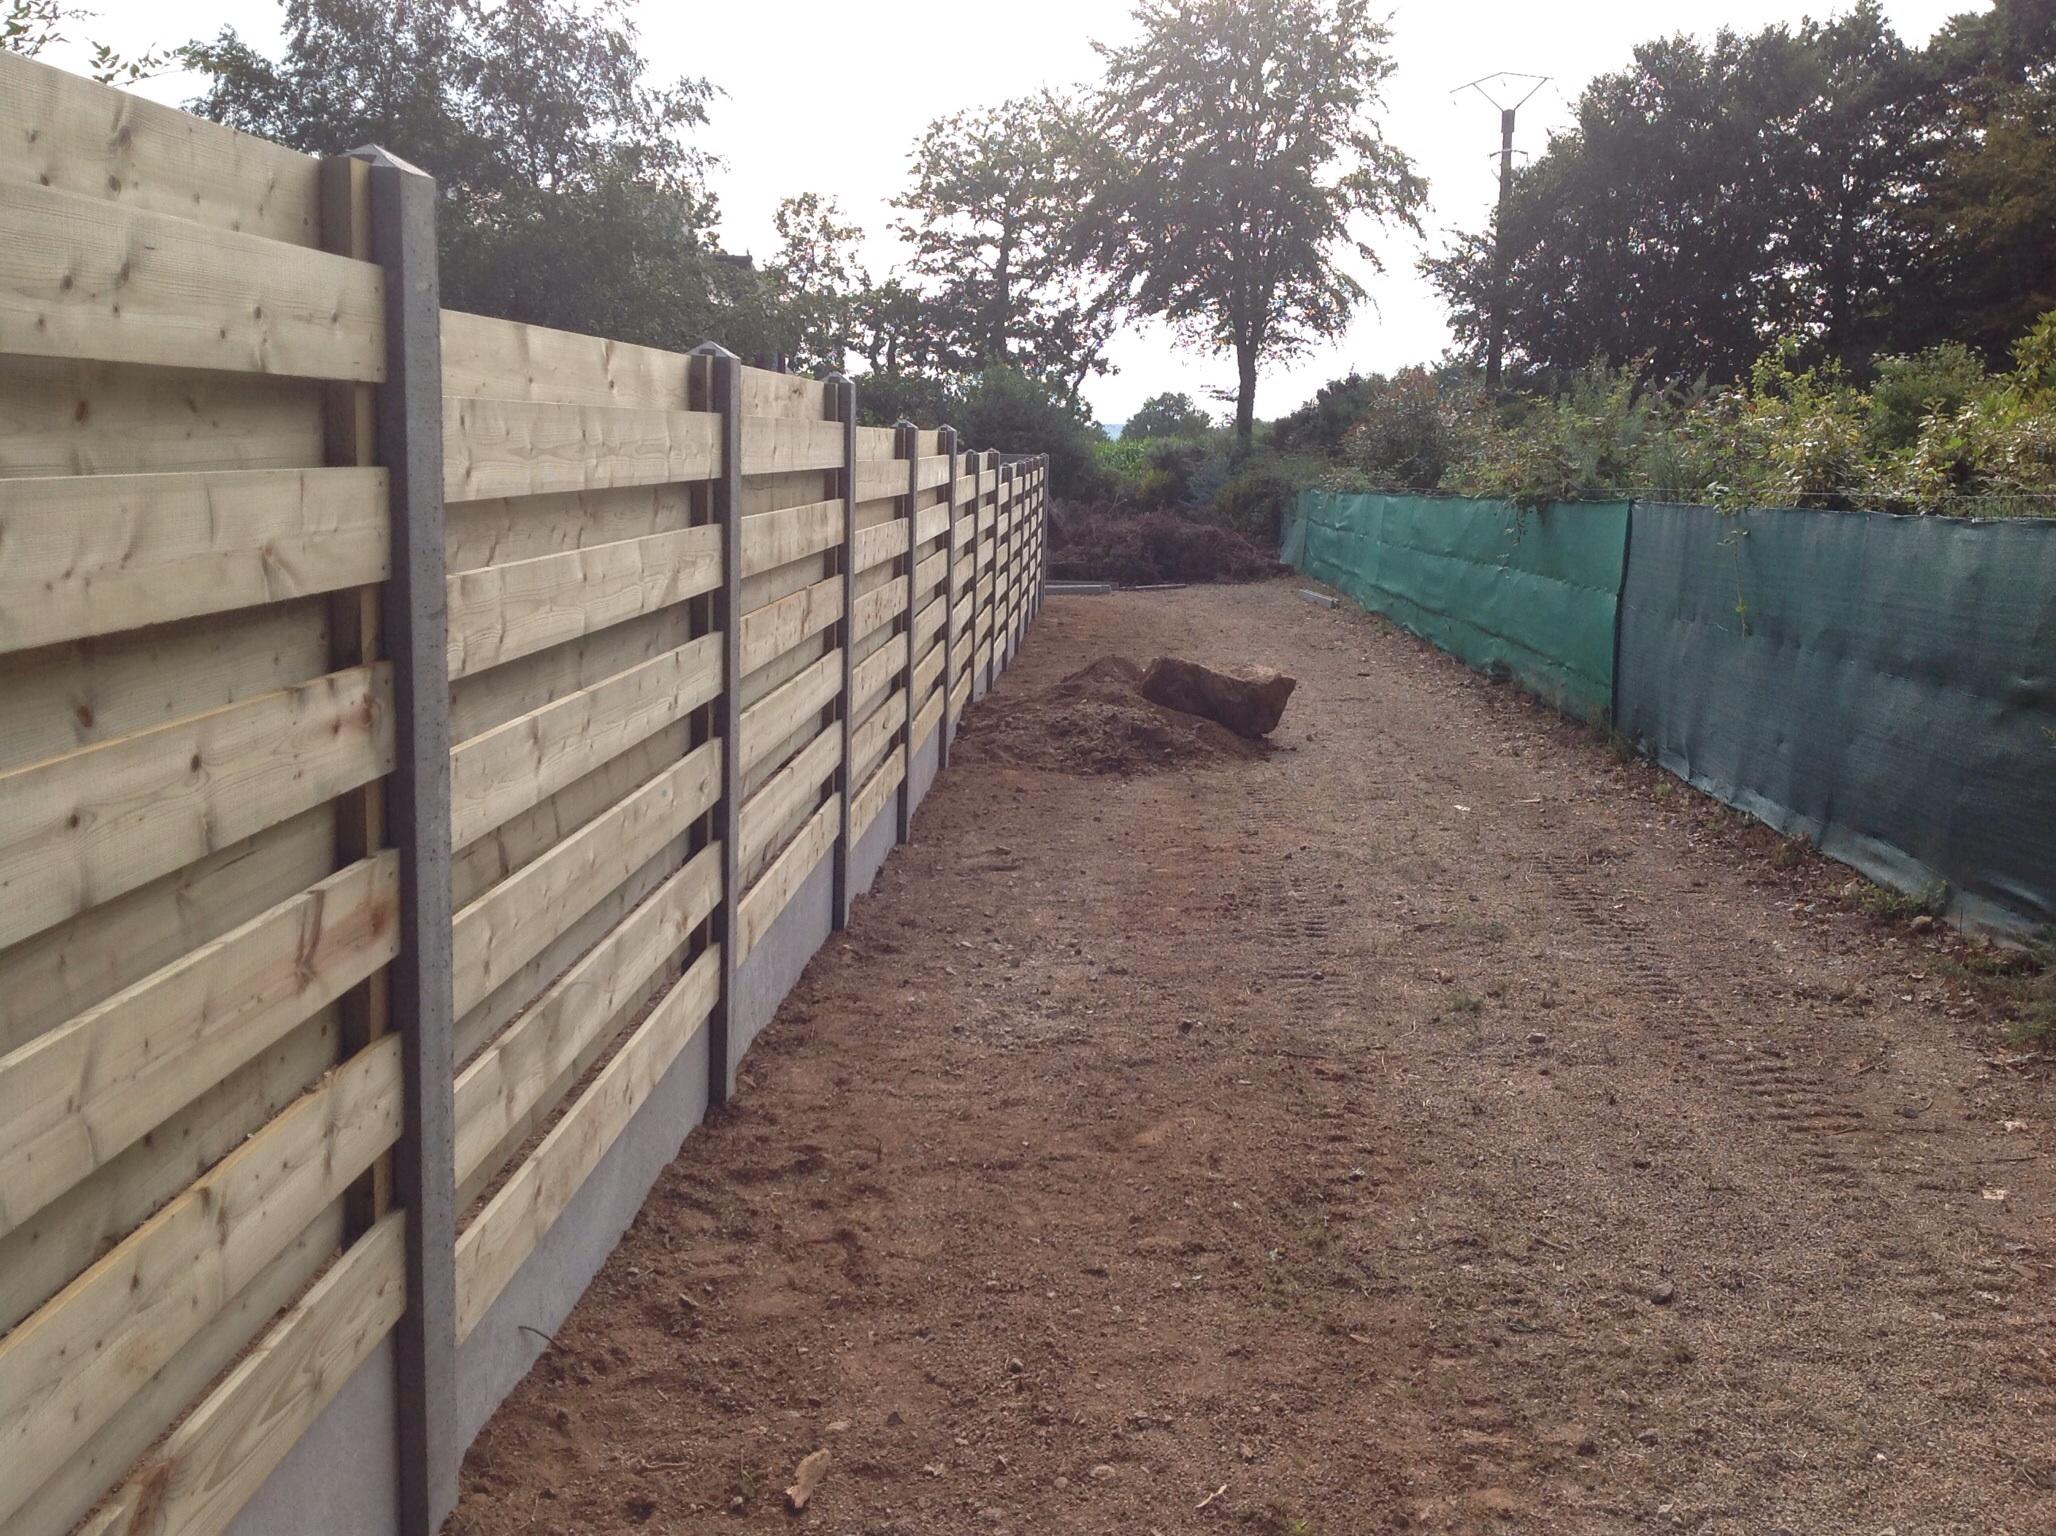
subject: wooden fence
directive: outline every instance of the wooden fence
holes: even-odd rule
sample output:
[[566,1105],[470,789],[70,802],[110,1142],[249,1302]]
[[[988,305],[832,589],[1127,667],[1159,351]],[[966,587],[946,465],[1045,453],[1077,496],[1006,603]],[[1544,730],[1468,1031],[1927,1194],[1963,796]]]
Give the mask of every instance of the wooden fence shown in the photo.
[[[378,153],[321,162],[3,53],[0,62],[0,1083],[0,1530],[11,1536],[225,1530],[378,1352],[390,1354],[390,1408],[330,1432],[388,1436],[390,1530],[430,1531],[451,1506],[467,1425],[456,1407],[466,1346],[666,1076],[689,1064],[718,1103],[748,1038],[738,991],[806,884],[826,868],[834,927],[869,876],[857,852],[886,816],[898,841],[966,703],[1010,658],[1041,593],[1045,463],[961,449],[951,431],[857,426],[852,384],[752,370],[711,346],[685,356],[438,309],[431,185]],[[803,960],[822,933],[801,925],[782,941]]]

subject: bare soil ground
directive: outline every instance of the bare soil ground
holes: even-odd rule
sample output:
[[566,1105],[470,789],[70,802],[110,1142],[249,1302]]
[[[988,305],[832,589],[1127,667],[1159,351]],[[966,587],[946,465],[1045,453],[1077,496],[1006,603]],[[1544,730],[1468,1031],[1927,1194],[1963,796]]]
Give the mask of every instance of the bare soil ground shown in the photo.
[[[1834,894],[1847,877],[1547,712],[1359,612],[1319,610],[1273,584],[1048,601],[1034,632],[847,933],[826,947],[748,1060],[736,1105],[695,1134],[572,1319],[469,1455],[454,1532],[1174,1533],[1635,1532],[2047,1536],[2056,1526],[2056,1095],[2005,1048],[1952,936],[1868,918]],[[1273,749],[1133,772],[1012,761],[1002,718],[1107,654],[1279,664],[1302,679]],[[796,1464],[823,1447],[832,1461],[803,1515],[782,1507]]]

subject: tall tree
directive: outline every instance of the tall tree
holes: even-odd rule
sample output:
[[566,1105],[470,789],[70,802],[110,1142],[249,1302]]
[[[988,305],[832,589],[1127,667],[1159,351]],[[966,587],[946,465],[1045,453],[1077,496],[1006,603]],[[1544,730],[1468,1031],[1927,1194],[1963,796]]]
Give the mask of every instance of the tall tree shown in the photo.
[[[1800,337],[1811,355],[1863,370],[1874,357],[1962,337],[1998,364],[2009,342],[2056,299],[2056,244],[2047,235],[2056,211],[2056,7],[2047,0],[1999,0],[1989,13],[1956,18],[1925,50],[1912,50],[1891,31],[1876,0],[1864,0],[1834,20],[1698,40],[1680,35],[1638,46],[1628,68],[1596,77],[1580,97],[1573,122],[1516,179],[1505,217],[1508,335],[1517,363],[1533,374],[1567,378],[1596,357],[1665,380],[1738,381],[1779,337]],[[1424,266],[1448,303],[1460,345],[1481,355],[1492,292],[1492,229],[1466,234]]]
[[1978,349],[1992,366],[2002,366],[2012,340],[2056,304],[2056,96],[2056,5],[2047,0],[1997,0],[1991,11],[1958,16],[1937,35],[1923,58],[1925,100],[1946,104],[1936,170],[1921,189],[1913,220],[1928,242],[1913,291],[1925,295],[1931,321],[1918,340],[1960,339]]
[[845,221],[837,200],[810,192],[782,200],[774,213],[774,227],[779,239],[779,250],[768,271],[778,337],[777,349],[802,371],[842,371],[856,342],[859,304],[871,285],[855,249],[863,231]]
[[1339,259],[1351,253],[1376,271],[1380,263],[1361,226],[1395,221],[1414,228],[1426,189],[1405,155],[1385,140],[1375,119],[1381,84],[1391,72],[1387,28],[1371,17],[1366,0],[1141,0],[1132,13],[1142,35],[1130,45],[1096,45],[1106,71],[1095,105],[1104,158],[1084,200],[1081,244],[1138,313],[1166,318],[1194,345],[1232,348],[1238,365],[1234,423],[1240,448],[1250,445],[1259,370],[1341,330],[1365,291]]
[[1086,378],[1106,370],[1103,351],[1114,321],[1104,288],[1092,283],[1074,252],[1080,128],[1074,109],[1060,97],[1044,96],[1007,101],[993,108],[954,114],[931,123],[913,149],[911,185],[894,203],[904,214],[895,227],[913,250],[908,273],[922,289],[926,319],[935,330],[943,364],[958,372],[1010,366],[1052,384],[1073,401]]
[[285,56],[274,62],[230,31],[187,46],[186,60],[211,79],[193,110],[313,154],[335,154],[368,142],[382,143],[436,176],[442,203],[439,225],[445,299],[454,307],[670,347],[688,347],[717,330],[723,295],[746,286],[735,269],[713,259],[714,202],[704,180],[711,159],[690,142],[715,92],[704,79],[648,86],[636,32],[620,0],[287,0]]

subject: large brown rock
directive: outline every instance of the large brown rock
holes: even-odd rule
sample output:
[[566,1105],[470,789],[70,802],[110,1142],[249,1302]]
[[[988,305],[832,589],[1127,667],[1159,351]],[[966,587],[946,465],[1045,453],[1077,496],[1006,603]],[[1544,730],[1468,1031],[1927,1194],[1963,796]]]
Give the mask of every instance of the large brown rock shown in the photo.
[[1212,719],[1240,735],[1252,739],[1267,735],[1278,724],[1297,679],[1269,667],[1241,667],[1226,672],[1179,658],[1159,657],[1152,661],[1138,687],[1143,697],[1162,706]]

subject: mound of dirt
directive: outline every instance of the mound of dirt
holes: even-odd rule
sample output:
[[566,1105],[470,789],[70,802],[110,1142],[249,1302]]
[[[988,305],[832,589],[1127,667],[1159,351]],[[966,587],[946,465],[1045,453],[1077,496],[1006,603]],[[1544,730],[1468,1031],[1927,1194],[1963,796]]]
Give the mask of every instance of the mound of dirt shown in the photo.
[[1050,574],[1053,579],[1107,580],[1124,587],[1162,583],[1243,582],[1265,579],[1282,569],[1277,561],[1235,530],[1207,520],[1166,509],[1143,512],[1116,504],[1055,504],[1050,511]]
[[1143,668],[1123,656],[1105,656],[1037,693],[984,700],[966,711],[954,751],[970,759],[1082,776],[1133,776],[1189,765],[1263,757],[1265,744],[1244,739],[1212,721],[1153,704],[1138,693]]

